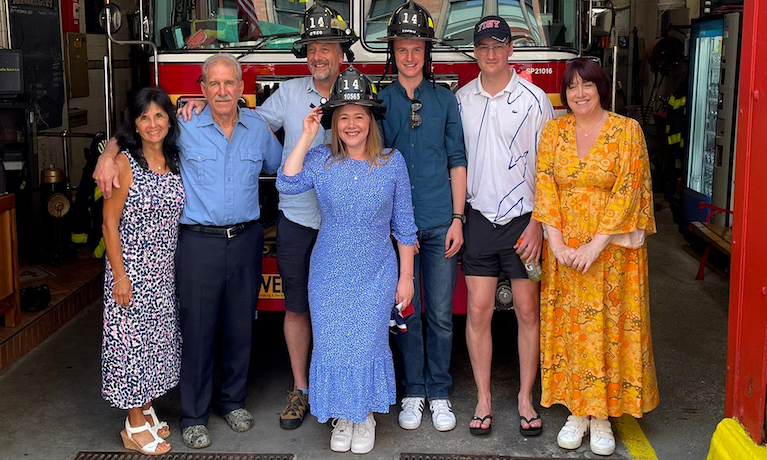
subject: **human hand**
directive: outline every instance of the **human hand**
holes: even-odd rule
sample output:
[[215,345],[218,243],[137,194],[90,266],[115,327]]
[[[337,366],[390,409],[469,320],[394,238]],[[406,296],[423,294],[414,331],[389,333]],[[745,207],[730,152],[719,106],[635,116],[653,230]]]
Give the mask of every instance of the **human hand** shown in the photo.
[[572,251],[572,260],[570,266],[574,269],[584,274],[587,272],[593,263],[599,256],[603,249],[594,240]]
[[306,116],[303,121],[303,133],[310,136],[313,140],[315,138],[318,132],[322,116],[322,111],[321,107],[314,107]]
[[575,249],[563,244],[558,246],[552,244],[550,245],[552,252],[554,256],[557,260],[560,265],[570,267],[574,256]]
[[445,248],[445,258],[453,258],[459,251],[463,244],[463,224],[457,219],[453,219],[451,226],[450,226],[446,235]]
[[395,297],[395,304],[402,302],[405,307],[412,302],[414,295],[414,279],[412,275],[407,273],[401,273],[399,279],[396,290]]
[[131,281],[129,277],[125,276],[117,281],[113,286],[113,297],[118,304],[127,307],[130,303],[132,299],[132,285]]
[[193,115],[199,115],[206,106],[208,101],[202,100],[191,100],[182,107],[178,109],[176,115],[182,117],[183,121],[187,122],[191,120]]
[[524,263],[529,263],[540,260],[542,245],[542,227],[538,222],[531,219],[531,220],[516,243],[513,247]]
[[112,187],[116,188],[120,188],[119,177],[119,169],[112,155],[102,154],[99,158],[92,177],[95,180],[105,199],[111,198],[112,192]]
[[414,255],[416,255],[419,253],[420,249],[420,242],[417,238],[416,241],[414,245],[413,244],[414,250]]

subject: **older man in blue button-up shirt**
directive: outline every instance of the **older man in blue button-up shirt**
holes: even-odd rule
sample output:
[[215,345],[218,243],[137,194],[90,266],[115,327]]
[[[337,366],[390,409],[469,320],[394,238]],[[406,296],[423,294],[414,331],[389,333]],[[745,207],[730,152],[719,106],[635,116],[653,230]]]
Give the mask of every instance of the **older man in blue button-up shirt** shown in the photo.
[[180,387],[181,401],[181,426],[185,444],[196,449],[211,444],[206,426],[211,410],[213,391],[212,373],[215,338],[220,330],[222,374],[215,404],[233,431],[246,431],[253,426],[253,418],[244,407],[254,313],[261,281],[261,258],[263,247],[263,230],[256,220],[260,214],[258,198],[258,177],[262,170],[273,174],[279,166],[281,146],[265,122],[252,112],[238,109],[237,102],[243,91],[240,65],[231,55],[222,53],[207,59],[203,66],[202,92],[209,104],[200,117],[180,124],[181,172],[187,194],[187,202],[181,217],[181,230],[177,252],[177,282],[183,343]]

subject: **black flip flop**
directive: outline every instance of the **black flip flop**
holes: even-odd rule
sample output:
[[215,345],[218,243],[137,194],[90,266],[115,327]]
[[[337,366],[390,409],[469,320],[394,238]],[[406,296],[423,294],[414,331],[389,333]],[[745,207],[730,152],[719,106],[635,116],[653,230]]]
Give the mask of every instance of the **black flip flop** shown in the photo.
[[[490,433],[492,429],[492,423],[493,415],[487,415],[483,417],[473,416],[472,421],[476,420],[480,422],[480,427],[470,427],[470,433],[473,435],[486,435]],[[481,426],[486,420],[490,420],[491,424],[486,428],[482,428]]]
[[529,419],[528,419],[520,415],[520,422],[522,421],[526,422],[531,428],[526,429],[522,427],[521,422],[520,425],[520,433],[522,436],[531,437],[537,436],[541,434],[543,428],[542,426],[538,427],[532,427],[531,422],[536,420],[540,420],[540,416],[537,414]]

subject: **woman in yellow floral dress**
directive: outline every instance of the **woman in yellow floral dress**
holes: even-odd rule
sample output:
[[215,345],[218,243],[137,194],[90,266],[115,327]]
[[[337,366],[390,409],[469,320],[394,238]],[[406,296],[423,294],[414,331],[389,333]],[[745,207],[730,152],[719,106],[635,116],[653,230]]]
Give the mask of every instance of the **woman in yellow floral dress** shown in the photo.
[[533,217],[543,223],[546,237],[541,294],[541,339],[542,405],[562,404],[572,412],[556,439],[561,448],[576,449],[590,430],[590,447],[595,454],[610,455],[615,451],[615,442],[608,417],[618,417],[625,413],[637,417],[655,408],[659,401],[650,333],[647,253],[645,237],[656,232],[648,155],[643,133],[636,121],[607,111],[610,87],[608,77],[600,66],[588,59],[575,59],[566,68],[561,94],[566,106],[572,113],[549,121],[542,132],[537,155],[536,199]]

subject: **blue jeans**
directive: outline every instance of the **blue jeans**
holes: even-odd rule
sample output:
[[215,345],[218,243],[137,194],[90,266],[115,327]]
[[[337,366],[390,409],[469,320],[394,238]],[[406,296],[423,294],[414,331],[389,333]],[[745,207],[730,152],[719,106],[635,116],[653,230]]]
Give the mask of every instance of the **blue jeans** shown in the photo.
[[[448,398],[448,391],[453,381],[449,373],[453,333],[452,328],[452,302],[457,266],[456,257],[444,258],[446,234],[450,224],[439,227],[418,231],[417,235],[420,243],[420,251],[415,257],[414,273],[415,277],[415,293],[413,301],[415,312],[406,320],[407,332],[396,334],[396,340],[401,356],[403,367],[400,377],[404,390],[404,397],[426,397],[431,400]],[[423,284],[423,295],[427,325],[425,354],[421,310],[421,284]]]

